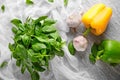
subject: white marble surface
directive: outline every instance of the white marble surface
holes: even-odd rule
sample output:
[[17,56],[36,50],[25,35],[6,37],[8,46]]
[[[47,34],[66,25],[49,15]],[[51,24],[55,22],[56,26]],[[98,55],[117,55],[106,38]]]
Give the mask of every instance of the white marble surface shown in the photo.
[[[26,18],[26,17],[30,16],[34,18],[36,18],[42,15],[47,15],[52,18],[58,20],[57,25],[57,27],[61,35],[64,40],[68,41],[77,35],[80,35],[84,30],[83,24],[82,26],[81,24],[79,29],[78,29],[76,34],[72,34],[68,32],[69,30],[65,22],[65,18],[71,13],[74,11],[78,10],[80,11],[81,10],[80,6],[84,7],[82,9],[85,11],[94,4],[99,3],[104,3],[108,6],[112,7],[113,11],[113,14],[106,31],[104,34],[98,37],[95,36],[91,34],[90,33],[88,37],[89,45],[86,51],[84,52],[77,52],[74,57],[70,55],[66,46],[64,48],[65,55],[63,58],[57,57],[54,58],[50,63],[50,72],[46,71],[45,73],[41,73],[41,80],[120,80],[120,66],[112,67],[107,64],[103,63],[104,62],[99,61],[94,65],[90,64],[88,57],[88,56],[90,52],[91,45],[95,42],[99,41],[103,39],[115,39],[119,41],[120,41],[120,35],[119,37],[120,31],[120,15],[119,17],[120,11],[119,7],[120,3],[120,0],[69,0],[69,2],[68,7],[64,7],[63,2],[63,0],[55,0],[55,2],[53,3],[48,3],[47,0],[33,0],[35,4],[36,5],[28,6],[25,4],[25,0],[0,0],[0,7],[3,3],[4,4],[6,8],[4,13],[3,14],[0,10],[0,63],[1,63],[5,60],[9,62],[7,67],[0,69],[0,80],[30,80],[30,75],[26,72],[22,75],[19,68],[15,66],[15,60],[11,60],[10,57],[11,54],[8,48],[8,44],[9,42],[13,42],[11,37],[13,36],[13,35],[11,31],[12,24],[11,26],[10,20],[14,18],[18,18],[24,21]],[[67,36],[66,34],[67,32]]]

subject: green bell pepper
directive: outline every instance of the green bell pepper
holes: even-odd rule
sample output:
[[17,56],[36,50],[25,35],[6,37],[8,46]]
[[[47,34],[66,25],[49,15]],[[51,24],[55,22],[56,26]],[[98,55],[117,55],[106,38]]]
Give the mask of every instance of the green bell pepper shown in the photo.
[[116,64],[120,64],[120,42],[115,40],[103,40],[102,42],[98,44],[94,43],[91,49],[91,54],[89,56],[90,61],[93,63],[94,63],[98,60],[102,60],[102,61],[107,63],[113,66],[118,65]]

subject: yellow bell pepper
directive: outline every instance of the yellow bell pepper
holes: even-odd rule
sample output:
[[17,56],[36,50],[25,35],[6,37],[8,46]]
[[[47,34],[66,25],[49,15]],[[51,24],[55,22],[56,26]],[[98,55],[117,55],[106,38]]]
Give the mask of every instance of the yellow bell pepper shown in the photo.
[[112,15],[112,9],[108,7],[107,8],[104,4],[100,3],[98,4],[96,4],[92,7],[84,14],[83,13],[82,20],[82,21],[86,28],[90,28],[90,30],[93,34],[98,36],[99,35],[100,35],[106,30],[107,26],[108,23]]

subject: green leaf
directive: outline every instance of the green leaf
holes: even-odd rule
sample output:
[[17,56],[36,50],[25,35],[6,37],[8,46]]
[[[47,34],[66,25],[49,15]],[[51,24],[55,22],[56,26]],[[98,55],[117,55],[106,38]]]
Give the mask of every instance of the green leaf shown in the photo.
[[55,48],[57,51],[61,51],[61,46],[62,44],[58,42],[56,42],[55,47]]
[[28,58],[33,62],[38,62],[38,60],[35,55],[37,55],[37,53],[36,53],[31,49],[29,49],[28,52]]
[[21,42],[20,43],[22,42],[22,36],[20,34],[22,33],[17,33],[20,31],[18,31],[14,38],[14,41],[17,43]]
[[48,16],[42,16],[37,19],[35,21],[36,24],[41,21],[46,19]]
[[24,31],[25,29],[24,25],[22,24],[18,24],[18,26],[16,26],[20,29],[18,30]]
[[7,66],[8,62],[7,61],[3,61],[1,65],[0,64],[0,68],[3,68]]
[[29,46],[30,42],[30,38],[31,39],[29,35],[28,37],[25,33],[22,37],[23,44],[26,46]]
[[5,10],[5,5],[2,5],[1,8],[2,12],[6,11]]
[[91,49],[91,54],[89,55],[89,59],[91,63],[95,64],[97,58],[98,46],[96,43],[94,43]]
[[21,24],[22,23],[21,20],[17,19],[13,19],[12,21],[11,19],[11,23],[18,27],[20,23]]
[[37,36],[41,35],[42,29],[41,31],[41,27],[36,25],[36,26],[34,30],[36,36],[37,34]]
[[21,37],[22,34],[23,36],[23,32],[20,30],[19,29],[15,35],[15,37]]
[[47,39],[49,38],[46,37],[45,39],[45,36],[35,36],[36,39],[41,42],[48,42]]
[[72,41],[70,42],[69,42],[68,46],[68,50],[69,50],[71,55],[74,55],[75,53],[75,49],[73,45],[73,41]]
[[47,68],[48,70],[49,68],[49,57],[45,57],[44,61],[45,60],[46,61],[45,65]]
[[21,70],[22,75],[25,71],[26,69],[26,68],[25,64],[23,64]]
[[36,43],[32,45],[32,49],[35,51],[39,51],[39,50],[47,48],[45,44],[41,43]]
[[19,44],[18,44],[15,50],[15,54],[18,54],[16,55],[22,58],[27,58],[27,52],[24,46]]
[[32,67],[33,66],[27,63],[26,66],[26,67],[30,74],[32,74],[34,70]]
[[94,54],[90,54],[89,57],[90,62],[93,64],[95,64],[96,60],[96,58],[92,55]]
[[31,5],[35,3],[31,0],[26,0],[26,4],[29,5]]
[[21,60],[17,60],[16,63],[16,65],[20,67],[21,63]]
[[62,38],[59,36],[56,41],[61,42],[62,42]]
[[35,38],[30,37],[32,38],[31,41],[31,46],[34,44],[39,43],[39,40]]
[[12,31],[15,35],[17,32],[18,31],[16,27],[12,27]]
[[37,63],[33,63],[34,66],[33,66],[35,70],[42,72],[45,71],[45,68],[44,68]]
[[54,53],[58,56],[59,56],[63,57],[64,55],[64,51],[62,49],[61,51],[57,51]]
[[48,41],[51,45],[55,45],[56,44],[56,40],[52,39],[48,39]]
[[45,60],[41,60],[41,65],[45,65],[46,63],[46,61]]
[[15,49],[16,45],[14,44],[9,43],[9,49],[13,52]]
[[67,6],[68,4],[68,0],[64,0],[64,6]]
[[47,0],[50,2],[54,2],[54,0]]
[[56,40],[59,36],[58,32],[53,32],[55,33],[50,33],[50,36]]
[[50,54],[49,52],[50,58],[51,61],[55,56],[55,53],[54,52],[51,52]]
[[50,26],[56,23],[56,21],[52,19],[47,18],[47,19],[44,20],[44,25],[49,25]]
[[47,51],[46,49],[42,49],[41,52],[43,55],[46,55]]
[[62,51],[61,50],[63,43],[61,42],[62,43],[55,41],[57,40],[51,39],[48,40],[48,41],[51,46],[52,46],[54,50],[58,51]]
[[48,33],[55,32],[56,30],[55,26],[53,25],[49,26],[44,26],[42,29],[43,32]]
[[91,49],[91,51],[92,55],[96,58],[98,50],[98,45],[95,43],[94,43]]
[[18,54],[15,52],[13,52],[12,55],[12,57],[16,59],[20,58]]
[[39,80],[40,76],[39,76],[38,72],[34,71],[35,72],[31,73],[31,76],[32,80]]

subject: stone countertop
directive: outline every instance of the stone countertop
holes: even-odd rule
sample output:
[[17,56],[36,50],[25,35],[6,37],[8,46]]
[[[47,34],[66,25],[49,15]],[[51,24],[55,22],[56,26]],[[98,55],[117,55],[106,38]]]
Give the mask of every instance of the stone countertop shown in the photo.
[[[74,57],[69,54],[66,54],[64,58],[58,58],[53,61],[53,65],[51,62],[52,68],[53,71],[49,72],[44,75],[40,75],[45,77],[47,77],[40,80],[83,80],[79,78],[79,73],[81,73],[80,77],[84,76],[84,72],[82,75],[82,71],[86,71],[90,76],[92,79],[93,80],[120,80],[120,65],[113,67],[109,66],[108,64],[104,63],[101,61],[96,61],[98,62],[94,65],[93,65],[90,63],[88,58],[89,58],[90,49],[93,43],[94,42],[98,42],[104,39],[114,39],[120,41],[120,14],[119,4],[120,6],[120,0],[75,0],[75,1],[79,1],[83,2],[80,4],[83,6],[84,10],[85,11],[91,7],[93,5],[97,3],[104,3],[108,6],[112,7],[113,11],[113,14],[111,19],[108,25],[108,27],[104,34],[101,34],[103,35],[97,37],[91,34],[88,35],[89,46],[85,52],[77,52]],[[26,17],[30,16],[33,17],[37,17],[43,15],[48,14],[49,10],[50,9],[52,4],[45,2],[48,0],[32,0],[34,1],[36,5],[32,6],[26,6],[25,1],[23,0],[0,0],[0,5],[5,4],[6,8],[4,13],[3,14],[0,10],[0,63],[5,60],[9,61],[9,65],[8,67],[4,69],[0,69],[0,80],[1,80],[2,77],[2,80],[30,80],[30,75],[26,72],[22,75],[19,68],[15,66],[15,62],[14,60],[12,61],[10,57],[11,57],[10,50],[9,52],[8,46],[9,42],[12,42],[12,40],[11,36],[13,35],[11,31],[12,24],[11,26],[10,21],[10,20],[14,18],[19,18],[24,21]],[[69,70],[68,74],[66,70],[62,73],[66,73],[67,77],[63,74],[58,75],[63,72],[58,71],[57,71],[57,67],[63,68],[59,66],[59,63],[58,63],[54,62],[56,61],[58,60],[64,63],[64,67]],[[73,64],[75,63],[73,58],[79,62],[75,65]],[[85,76],[86,79],[83,79],[86,80],[92,80],[87,78],[89,76]],[[58,64],[55,68],[54,64],[54,63]],[[56,68],[57,73],[54,73],[55,69]],[[60,5],[62,4],[60,2],[58,6]],[[72,69],[70,65],[74,66],[72,67]],[[72,1],[74,2],[74,0],[70,0]],[[59,8],[59,9],[62,7],[60,6]],[[77,69],[79,71],[76,71]],[[73,72],[74,74],[74,75],[72,74]],[[61,1],[63,0],[58,0]],[[47,74],[50,73],[49,75]],[[76,4],[75,6],[77,6]],[[49,6],[50,8],[48,8]],[[74,70],[75,68],[76,70]],[[78,76],[77,74],[78,72]],[[56,76],[57,74],[57,78]],[[78,33],[79,35],[79,32]],[[67,61],[68,60],[70,61]],[[69,73],[70,72],[72,73]],[[70,75],[72,76],[69,76]],[[62,77],[64,78],[61,78]]]

